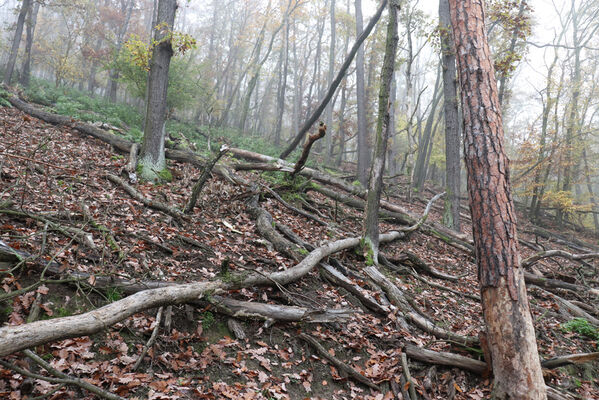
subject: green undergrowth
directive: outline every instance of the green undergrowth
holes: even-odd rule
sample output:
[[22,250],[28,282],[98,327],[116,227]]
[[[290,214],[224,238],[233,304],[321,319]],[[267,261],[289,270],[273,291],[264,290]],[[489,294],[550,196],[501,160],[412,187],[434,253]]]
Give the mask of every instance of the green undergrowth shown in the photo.
[[[30,101],[47,107],[51,112],[72,117],[89,123],[102,122],[116,127],[126,132],[124,136],[127,140],[141,142],[143,135],[143,115],[136,107],[123,103],[112,103],[101,96],[92,96],[87,92],[71,87],[62,86],[56,87],[54,83],[37,78],[32,78],[30,87],[25,90],[25,96]],[[277,158],[284,148],[280,146],[275,146],[270,138],[256,132],[249,132],[243,133],[235,128],[199,126],[190,122],[183,122],[179,120],[167,120],[166,129],[170,137],[178,147],[188,148],[188,142],[194,143],[199,154],[207,157],[224,143],[230,146],[256,152]],[[299,157],[302,148],[299,148],[287,159],[292,162]],[[3,97],[3,93],[0,90],[0,105],[9,104]],[[186,140],[181,137],[185,136]]]
[[561,325],[562,330],[579,334],[579,335],[598,341],[599,345],[599,329],[593,325],[588,321],[584,318],[575,318]]

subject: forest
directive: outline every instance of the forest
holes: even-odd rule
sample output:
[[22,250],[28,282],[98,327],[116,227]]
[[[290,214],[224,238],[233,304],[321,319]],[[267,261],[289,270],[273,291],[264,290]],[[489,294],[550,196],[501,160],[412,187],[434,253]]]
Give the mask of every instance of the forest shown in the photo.
[[479,399],[583,400],[599,398],[599,0],[0,0],[0,399],[289,399],[454,400]]

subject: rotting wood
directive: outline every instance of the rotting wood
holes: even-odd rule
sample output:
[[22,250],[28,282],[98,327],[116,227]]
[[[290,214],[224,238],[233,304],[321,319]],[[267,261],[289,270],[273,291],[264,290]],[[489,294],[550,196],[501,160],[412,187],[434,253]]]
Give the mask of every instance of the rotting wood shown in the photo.
[[413,400],[417,400],[418,398],[416,392],[414,383],[412,379],[408,364],[407,357],[405,352],[401,352],[401,363],[403,371],[403,375],[404,375],[406,380],[406,384],[410,386],[408,386],[408,391],[411,399]]
[[330,361],[334,366],[340,370],[345,372],[355,380],[375,390],[380,391],[379,386],[375,384],[363,375],[358,372],[353,368],[348,365],[332,355],[315,339],[311,336],[305,333],[300,333],[299,336],[300,338],[308,343],[323,357]]

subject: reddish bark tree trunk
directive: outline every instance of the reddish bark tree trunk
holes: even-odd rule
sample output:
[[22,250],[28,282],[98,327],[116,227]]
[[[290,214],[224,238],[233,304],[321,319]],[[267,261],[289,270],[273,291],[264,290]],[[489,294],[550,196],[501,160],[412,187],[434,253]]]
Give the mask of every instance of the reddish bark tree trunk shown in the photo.
[[508,160],[503,147],[503,127],[495,75],[486,36],[484,11],[482,0],[450,0],[450,12],[456,46],[456,52],[461,86],[465,133],[464,144],[475,247],[483,310],[495,379],[493,398],[504,399],[546,399],[546,390],[542,375],[532,319],[530,313],[519,253],[516,226],[516,216],[510,188]]

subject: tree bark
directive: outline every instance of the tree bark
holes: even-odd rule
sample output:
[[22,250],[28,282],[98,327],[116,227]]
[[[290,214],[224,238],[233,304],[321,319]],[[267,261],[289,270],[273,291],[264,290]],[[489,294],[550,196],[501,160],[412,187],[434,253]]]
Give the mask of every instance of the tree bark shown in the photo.
[[509,178],[509,165],[503,146],[503,126],[495,76],[486,35],[483,0],[449,0],[450,12],[456,47],[465,129],[465,154],[468,177],[468,187],[483,311],[492,358],[493,371],[495,379],[493,396],[498,399],[547,399],[539,358],[532,319],[530,312],[518,247],[515,212]]
[[310,116],[299,131],[289,146],[281,153],[280,158],[284,159],[295,149],[302,139],[304,135],[317,120],[332,97],[336,89],[345,75],[354,57],[364,41],[368,36],[378,21],[387,3],[387,0],[383,0],[375,14],[371,19],[368,25],[364,31],[356,40],[333,82],[315,110]]
[[[148,78],[146,108],[146,112],[143,141],[140,155],[141,177],[148,180],[155,181],[159,178],[159,173],[166,168],[166,164],[164,151],[166,104],[168,81],[168,74],[171,58],[173,54],[172,45],[167,33],[163,29],[154,31],[154,37],[157,44],[153,49]],[[158,6],[158,25],[165,23],[169,30],[173,29],[177,4],[177,0],[160,0]]]
[[391,83],[393,79],[398,40],[397,13],[399,6],[396,0],[390,0],[388,10],[389,18],[388,22],[385,52],[382,69],[379,96],[378,118],[377,122],[375,144],[375,150],[371,166],[369,179],[366,212],[364,223],[364,233],[365,249],[368,253],[367,261],[378,265],[378,257],[379,245],[378,240],[379,226],[379,208],[388,138],[390,125],[390,99]]
[[446,184],[445,210],[443,220],[445,225],[459,233],[461,229],[460,222],[460,148],[461,134],[460,134],[457,87],[457,79],[455,47],[450,18],[448,0],[439,0],[439,14],[441,34],[441,59],[443,71],[443,86],[444,108],[445,134]]
[[3,82],[9,86],[13,74],[17,56],[21,40],[25,18],[31,7],[31,0],[23,0],[17,21],[15,32],[12,43],[11,49],[8,60],[7,65],[5,70]]
[[[335,15],[335,7],[336,3],[335,0],[331,0],[330,9],[330,27],[331,33],[329,54],[328,78],[327,83],[329,86],[332,84],[334,76],[335,56],[335,51],[336,31],[335,26],[336,22]],[[333,111],[335,100],[333,100],[327,107],[325,121],[330,130],[329,134],[326,138],[325,142],[325,163],[329,164],[331,159],[333,142]]]

